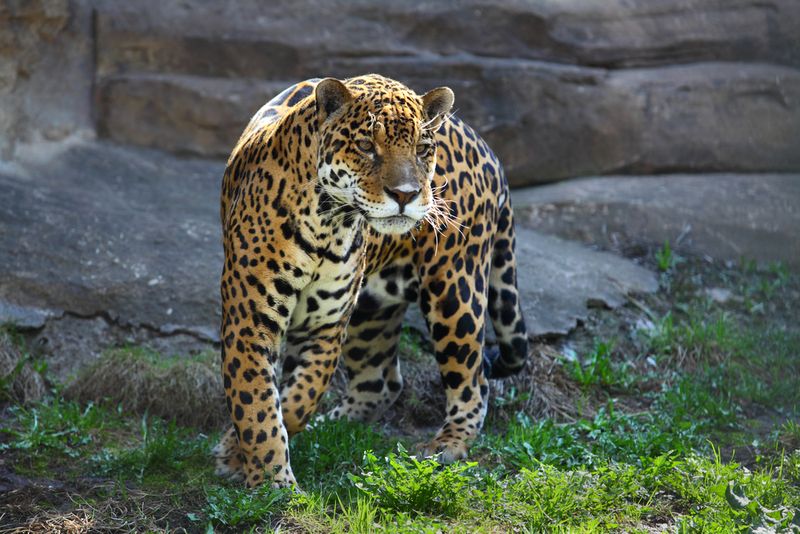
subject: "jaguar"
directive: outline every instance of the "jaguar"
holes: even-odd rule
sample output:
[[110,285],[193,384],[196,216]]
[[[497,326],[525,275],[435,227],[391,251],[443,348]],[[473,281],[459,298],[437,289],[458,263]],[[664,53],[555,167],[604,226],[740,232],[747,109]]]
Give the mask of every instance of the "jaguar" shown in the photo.
[[[454,91],[442,86],[420,96],[396,80],[372,74],[345,79],[311,79],[291,86],[263,106],[250,121],[230,155],[223,178],[221,198],[224,262],[222,277],[221,365],[226,401],[233,423],[214,449],[217,473],[254,487],[266,482],[276,487],[296,486],[287,445],[290,437],[305,429],[341,360],[349,380],[340,403],[328,413],[331,417],[374,422],[398,398],[403,385],[397,348],[407,305],[416,302],[427,324],[446,397],[443,425],[421,451],[449,463],[466,457],[469,445],[480,432],[487,409],[488,379],[505,377],[523,369],[528,355],[528,339],[517,287],[513,216],[506,176],[494,152],[474,130],[453,114]],[[486,321],[491,320],[498,344],[486,345]]]

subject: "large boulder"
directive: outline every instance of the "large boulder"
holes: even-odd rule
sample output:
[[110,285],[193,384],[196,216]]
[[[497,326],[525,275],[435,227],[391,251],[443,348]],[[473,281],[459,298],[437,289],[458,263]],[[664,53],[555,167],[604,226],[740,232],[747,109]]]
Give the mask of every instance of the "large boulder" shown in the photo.
[[[479,130],[499,153],[513,186],[583,175],[627,172],[643,174],[681,169],[707,172],[733,169],[748,172],[800,170],[800,71],[779,66],[708,63],[652,69],[627,69],[618,71],[517,61],[503,62],[481,59],[441,59],[421,64],[411,58],[379,61],[355,60],[341,64],[342,76],[378,70],[404,80],[419,91],[447,83],[456,91],[458,113]],[[133,75],[108,77],[100,83],[101,132],[111,139],[175,151],[226,156],[254,110],[286,84],[188,76]]]
[[65,314],[86,318],[102,318],[124,327],[144,327],[165,335],[177,332],[190,333],[206,339],[217,339],[218,285],[222,262],[219,223],[219,191],[224,164],[218,161],[184,160],[153,150],[128,150],[107,144],[77,144],[48,159],[22,160],[16,167],[0,168],[0,188],[3,192],[0,225],[0,300],[11,304],[0,308],[10,316],[2,318],[17,323],[17,315],[31,326]]
[[99,125],[103,134],[118,141],[209,155],[226,155],[250,115],[279,88],[299,79],[327,75],[343,77],[375,71],[400,79],[420,91],[445,83],[455,88],[458,113],[479,130],[499,153],[515,186],[586,174],[673,172],[800,170],[800,4],[794,0],[689,0],[584,2],[579,0],[499,3],[477,1],[391,4],[348,0],[263,3],[251,0],[221,3],[143,1],[132,4],[107,1],[97,2]]
[[106,78],[101,82],[98,101],[99,135],[121,142],[159,148],[173,152],[227,157],[253,112],[286,87],[286,83],[264,82],[248,79],[208,78],[184,75],[135,74],[128,76],[114,76]]

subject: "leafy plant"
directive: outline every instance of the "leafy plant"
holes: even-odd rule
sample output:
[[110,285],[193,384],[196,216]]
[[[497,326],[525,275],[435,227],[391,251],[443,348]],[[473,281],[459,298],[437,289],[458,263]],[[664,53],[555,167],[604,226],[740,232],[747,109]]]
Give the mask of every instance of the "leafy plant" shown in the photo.
[[[214,524],[222,525],[228,527],[240,527],[262,523],[269,520],[273,515],[281,510],[291,500],[292,490],[271,488],[267,483],[254,489],[219,487],[211,487],[206,489],[206,504],[203,510],[204,515]],[[199,519],[193,516],[192,519]]]
[[419,460],[414,456],[410,456],[402,446],[398,445],[398,452],[379,458],[371,452],[364,453],[364,465],[361,474],[349,476],[357,488],[373,498],[380,507],[391,512],[405,512],[415,514],[425,513],[449,516],[454,516],[463,508],[470,493],[470,483],[472,479],[467,473],[478,464],[474,463],[459,463],[443,466],[433,458]]

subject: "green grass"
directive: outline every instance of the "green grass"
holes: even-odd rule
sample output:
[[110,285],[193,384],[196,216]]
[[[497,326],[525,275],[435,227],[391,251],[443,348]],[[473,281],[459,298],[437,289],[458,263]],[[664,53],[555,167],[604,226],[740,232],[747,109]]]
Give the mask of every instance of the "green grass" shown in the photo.
[[206,502],[201,514],[193,513],[188,518],[193,521],[206,520],[208,524],[226,527],[240,527],[262,523],[268,523],[273,516],[283,510],[290,501],[292,496],[290,490],[274,489],[265,485],[255,490],[249,490],[242,488],[218,487],[211,486],[206,488]]
[[[134,482],[149,492],[203,491],[187,511],[187,519],[200,529],[208,525],[240,531],[285,520],[322,531],[373,531],[376,524],[391,531],[490,531],[516,527],[529,532],[634,530],[639,525],[661,521],[674,522],[687,531],[737,532],[776,516],[785,524],[793,520],[800,502],[800,451],[776,454],[770,461],[746,470],[704,443],[700,424],[676,424],[683,412],[672,409],[669,392],[665,392],[656,411],[635,415],[617,413],[611,408],[601,410],[595,418],[562,425],[549,420],[534,422],[522,415],[502,434],[487,434],[474,450],[486,453],[480,466],[470,462],[441,467],[435,460],[415,458],[399,447],[396,452],[362,453],[363,448],[386,448],[387,439],[363,424],[326,421],[309,433],[307,439],[293,445],[293,462],[309,493],[301,496],[265,487],[255,492],[218,481],[208,475],[207,438],[148,417],[139,420],[142,430],[136,446],[103,448],[100,454],[90,455],[82,449],[105,423],[97,407],[82,410],[57,402],[47,417],[59,423],[41,438],[32,413],[16,412],[25,428],[13,435],[12,448],[27,453],[35,443],[40,451],[84,458],[93,473],[110,477],[122,486]],[[724,491],[733,482],[738,493],[759,504],[739,509],[729,503]],[[319,433],[320,445],[312,445],[312,434]],[[172,495],[178,505],[186,506],[185,499]],[[68,438],[62,429],[67,429],[79,439]],[[794,427],[786,426],[786,433],[792,435]],[[760,506],[775,512],[770,517]]]
[[[209,449],[218,437],[153,416],[129,413],[113,405],[79,404],[56,397],[31,407],[6,405],[0,438],[0,450],[18,473],[73,482],[68,501],[50,497],[54,509],[87,509],[98,527],[127,524],[129,530],[184,528],[190,531],[241,532],[295,531],[302,532],[684,532],[799,532],[800,520],[800,330],[774,318],[783,316],[781,298],[797,281],[782,267],[749,267],[714,280],[743,298],[724,304],[711,302],[696,288],[711,284],[672,259],[669,263],[670,292],[687,291],[660,309],[654,304],[648,318],[653,326],[639,332],[594,339],[574,362],[561,362],[565,375],[577,385],[587,403],[586,415],[573,420],[537,419],[523,411],[532,393],[511,388],[493,402],[510,417],[495,418],[473,447],[471,457],[480,461],[446,466],[410,453],[415,439],[400,439],[376,425],[317,419],[289,445],[293,468],[305,494],[263,487],[254,491],[214,478]],[[420,338],[411,332],[403,332],[401,352],[415,358],[429,357]],[[153,352],[136,353],[157,368],[164,365]],[[141,522],[130,524],[111,521],[112,512]],[[86,492],[81,480],[102,485],[102,491]]]
[[151,419],[145,416],[141,418],[141,440],[137,447],[123,446],[104,447],[100,452],[91,458],[95,473],[123,480],[133,480],[150,485],[161,484],[167,485],[180,482],[195,483],[202,478],[201,474],[208,465],[209,451],[209,440],[208,436],[177,427],[174,422],[167,423],[160,419]]
[[290,445],[291,459],[295,476],[304,482],[304,487],[315,489],[347,487],[347,475],[361,465],[364,452],[372,449],[380,453],[389,451],[393,448],[392,440],[379,432],[372,426],[357,422],[343,421],[335,421],[320,417],[313,422],[307,430],[294,438]]
[[34,462],[38,460],[46,460],[51,457],[62,458],[76,458],[81,456],[81,449],[95,442],[99,434],[108,427],[111,422],[106,411],[92,404],[84,406],[74,402],[65,401],[57,396],[52,401],[29,407],[13,406],[8,409],[9,415],[15,422],[14,426],[0,429],[0,433],[4,434],[5,441],[0,444],[0,451],[17,451],[24,452],[27,460]]

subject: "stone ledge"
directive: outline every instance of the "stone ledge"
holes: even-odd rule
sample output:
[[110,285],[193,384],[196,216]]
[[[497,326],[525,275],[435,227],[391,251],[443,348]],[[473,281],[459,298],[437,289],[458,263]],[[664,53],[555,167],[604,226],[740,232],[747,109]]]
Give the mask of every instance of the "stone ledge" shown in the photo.
[[612,249],[637,244],[660,247],[666,239],[679,251],[721,260],[757,260],[762,263],[779,261],[795,268],[800,266],[800,174],[745,175],[719,174],[702,176],[676,175],[649,177],[606,177],[571,180],[543,187],[520,189],[512,192],[517,224],[543,232]]

